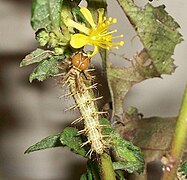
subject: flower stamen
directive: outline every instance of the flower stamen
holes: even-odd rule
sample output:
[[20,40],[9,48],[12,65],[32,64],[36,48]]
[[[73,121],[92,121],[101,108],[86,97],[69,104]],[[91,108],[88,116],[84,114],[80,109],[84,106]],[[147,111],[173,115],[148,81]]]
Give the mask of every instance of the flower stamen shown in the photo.
[[104,16],[104,9],[98,9],[98,20],[96,25],[94,21],[91,13],[88,9],[84,7],[85,8],[80,8],[80,10],[83,15],[90,25],[92,27],[87,27],[79,23],[75,22],[74,23],[70,21],[69,25],[79,30],[79,33],[74,34],[71,38],[70,43],[70,45],[74,48],[80,48],[86,45],[90,45],[94,46],[94,50],[92,54],[89,54],[90,58],[91,57],[98,53],[100,47],[101,48],[109,50],[113,47],[118,48],[124,45],[124,41],[116,42],[112,42],[113,39],[122,38],[123,38],[123,35],[116,36],[112,36],[113,34],[117,32],[117,30],[108,31],[108,30],[112,24],[116,24],[118,19],[110,17],[108,18]]

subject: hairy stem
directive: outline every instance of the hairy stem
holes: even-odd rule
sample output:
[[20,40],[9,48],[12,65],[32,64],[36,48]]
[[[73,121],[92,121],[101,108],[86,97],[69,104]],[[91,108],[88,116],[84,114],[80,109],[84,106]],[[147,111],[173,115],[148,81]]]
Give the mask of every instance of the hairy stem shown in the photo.
[[177,169],[179,165],[183,151],[184,150],[187,138],[187,85],[186,88],[182,104],[181,108],[177,122],[175,131],[173,139],[171,146],[170,157],[174,160],[173,167],[171,170],[172,171],[166,171],[163,176],[162,180],[174,180],[176,175]]

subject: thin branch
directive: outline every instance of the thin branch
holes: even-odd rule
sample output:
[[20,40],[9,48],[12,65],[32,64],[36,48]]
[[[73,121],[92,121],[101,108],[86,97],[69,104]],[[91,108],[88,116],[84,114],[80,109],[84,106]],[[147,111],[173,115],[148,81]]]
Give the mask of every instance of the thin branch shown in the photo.
[[181,158],[184,150],[187,138],[187,85],[186,88],[182,104],[181,108],[177,122],[175,131],[172,143],[171,144],[171,150],[169,156],[169,163],[170,161],[169,167],[171,168],[170,171],[165,171],[163,176],[162,180],[174,180],[176,175],[177,169],[180,163]]

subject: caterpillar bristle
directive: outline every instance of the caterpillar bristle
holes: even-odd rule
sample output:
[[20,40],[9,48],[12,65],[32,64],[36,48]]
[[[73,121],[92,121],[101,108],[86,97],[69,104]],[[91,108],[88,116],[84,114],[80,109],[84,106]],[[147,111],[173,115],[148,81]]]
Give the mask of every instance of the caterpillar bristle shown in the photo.
[[108,114],[108,112],[101,111],[99,112],[95,112],[92,114],[96,115],[99,115]]
[[71,123],[73,125],[82,121],[83,119],[84,118],[80,117],[76,119]]
[[95,151],[92,149],[90,149],[86,154],[86,156],[90,155],[89,156],[91,160],[92,153]]
[[86,69],[85,72],[94,72],[96,70],[93,68],[88,68],[90,69]]
[[103,96],[101,96],[99,97],[90,99],[90,101],[97,101],[103,98]]
[[67,80],[62,82],[62,87],[64,87],[69,88],[69,84]]
[[70,107],[65,109],[64,111],[66,112],[72,110],[74,110],[78,108],[78,105],[74,105]]
[[110,128],[110,126],[106,125],[100,125],[102,124],[98,125],[102,128]]
[[86,105],[88,105],[93,102],[94,102],[103,98],[102,95],[101,97],[89,99],[83,103]]
[[83,130],[79,130],[77,134],[79,135],[83,134],[87,134],[88,130],[89,129],[81,129]]
[[96,83],[88,87],[86,87],[86,90],[95,89],[97,89],[97,84],[99,83]]
[[90,81],[94,81],[96,77],[95,75],[91,75],[89,72],[91,71],[85,71],[84,73],[86,77],[86,79],[89,79]]
[[[102,135],[103,138],[109,138],[111,136],[107,135]],[[106,143],[105,142],[105,144],[106,144]]]
[[60,98],[65,98],[73,96],[73,94],[72,93],[68,93],[63,95],[62,95],[58,98],[62,99]]
[[83,147],[87,145],[88,144],[90,144],[90,141],[89,140],[81,144],[81,147]]

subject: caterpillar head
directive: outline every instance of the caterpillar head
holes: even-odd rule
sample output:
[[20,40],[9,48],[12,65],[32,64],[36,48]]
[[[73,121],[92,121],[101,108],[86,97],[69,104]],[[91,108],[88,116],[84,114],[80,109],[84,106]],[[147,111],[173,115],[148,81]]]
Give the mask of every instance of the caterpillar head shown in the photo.
[[90,60],[88,56],[84,53],[80,52],[79,52],[75,54],[74,54],[71,59],[71,61],[72,65],[81,71],[82,71],[86,70],[89,66],[90,64]]

